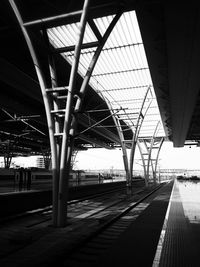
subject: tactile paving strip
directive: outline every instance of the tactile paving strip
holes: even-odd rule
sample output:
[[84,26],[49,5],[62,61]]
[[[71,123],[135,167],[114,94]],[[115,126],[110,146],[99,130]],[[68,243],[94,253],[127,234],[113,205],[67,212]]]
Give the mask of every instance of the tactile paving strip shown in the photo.
[[177,183],[175,183],[173,193],[171,200],[171,204],[167,224],[165,236],[162,249],[160,260],[159,267],[189,267],[200,266],[199,263],[194,260],[194,250],[193,252],[194,244],[191,238],[191,229],[189,223],[185,217],[184,212],[183,206],[178,187]]

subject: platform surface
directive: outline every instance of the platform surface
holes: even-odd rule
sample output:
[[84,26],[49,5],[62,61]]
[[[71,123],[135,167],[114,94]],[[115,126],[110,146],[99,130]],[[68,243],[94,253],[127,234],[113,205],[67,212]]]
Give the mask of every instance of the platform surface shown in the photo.
[[[200,260],[198,253],[200,246],[200,183],[190,182],[183,182],[175,181],[174,185],[170,183],[162,188],[159,194],[153,201],[129,227],[125,231],[108,250],[103,253],[100,258],[96,259],[95,267],[103,266],[128,267],[130,266],[145,267],[151,266],[170,267],[200,266]],[[53,229],[50,227],[44,227],[42,231],[46,230],[48,234],[32,244],[28,247],[0,260],[1,266],[27,266],[28,262],[30,266],[49,266],[49,260],[58,257],[63,254],[68,243],[73,242],[73,236],[69,237],[67,229]],[[16,232],[17,226],[10,228],[10,231]],[[26,228],[26,237],[31,228]],[[35,229],[36,233],[39,234],[37,231],[42,229]],[[6,236],[12,232],[7,232]],[[82,228],[83,231],[87,230]]]
[[162,187],[159,194],[152,202],[144,211],[127,229],[124,233],[113,246],[99,261],[97,265],[99,267],[107,267],[111,266],[120,267],[130,267],[134,266],[141,267],[148,267],[152,266],[157,247],[157,246],[167,210],[169,201],[171,194],[173,184],[172,182]]
[[[170,184],[164,187],[162,192],[142,214],[126,231],[110,250],[100,259],[98,267],[116,266],[123,267],[121,266],[158,267],[200,267],[200,261],[199,253],[200,245],[200,182],[194,181],[179,181],[175,180],[172,192]],[[159,232],[160,234],[160,238],[158,238]]]
[[168,210],[163,227],[158,248],[156,257],[154,262],[154,266],[165,267],[199,267],[200,265],[199,248],[200,250],[200,181],[181,181],[175,180],[174,187],[172,193]]
[[[57,262],[57,266],[63,266],[58,264],[59,260],[65,253],[70,244],[76,242],[77,237],[80,237],[90,230],[91,226],[87,221],[87,225],[80,222],[82,226],[77,228],[77,224],[72,224],[65,228],[61,229],[52,228],[49,224],[51,222],[45,222],[38,225],[34,225],[34,221],[28,222],[24,220],[16,224],[5,225],[1,231],[1,241],[2,257],[0,260],[0,266],[6,267],[10,266],[14,267],[37,266],[55,266],[55,262]],[[103,257],[97,258],[94,266],[98,266],[102,261],[103,266],[131,266],[139,260],[141,264],[135,266],[150,266],[148,264],[153,262],[154,256],[168,205],[172,187],[172,183],[160,189],[158,197],[148,206],[128,229],[124,232],[119,240],[116,240],[112,247],[107,250],[103,253]],[[108,255],[112,255],[114,252],[114,256],[110,258],[110,264]],[[147,204],[145,200],[141,205],[147,206]],[[11,254],[12,246],[15,252]],[[130,254],[130,259],[127,258],[127,253]],[[120,256],[122,261],[118,260],[117,256]],[[146,252],[146,258],[142,257]],[[117,255],[115,250],[119,250]],[[72,230],[75,226],[76,231]],[[28,242],[29,246],[25,246]],[[116,262],[112,262],[114,258]],[[103,263],[105,259],[106,264]],[[18,250],[16,251],[17,246]]]

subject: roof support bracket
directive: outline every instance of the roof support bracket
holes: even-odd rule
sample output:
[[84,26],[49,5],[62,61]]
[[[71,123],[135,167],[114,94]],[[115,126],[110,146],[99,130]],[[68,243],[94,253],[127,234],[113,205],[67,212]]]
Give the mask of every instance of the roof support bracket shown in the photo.
[[159,137],[155,136],[157,135],[160,124],[160,122],[158,122],[154,131],[154,132],[153,136],[148,138],[149,139],[138,139],[137,143],[140,153],[144,171],[145,182],[147,186],[150,180],[150,166],[151,164],[152,171],[152,175],[154,184],[156,184],[157,180],[156,181],[156,176],[158,161],[161,148],[164,141],[164,137]]
[[[67,213],[67,201],[68,193],[69,175],[71,164],[71,159],[73,154],[74,140],[76,133],[78,112],[80,112],[84,97],[88,88],[88,84],[94,68],[105,43],[120,17],[123,11],[120,11],[116,14],[99,42],[93,57],[91,61],[78,93],[79,97],[74,97],[76,93],[75,87],[76,77],[78,70],[79,61],[81,50],[83,46],[83,40],[86,24],[88,20],[89,4],[90,0],[85,0],[82,11],[77,11],[61,16],[49,18],[33,21],[28,23],[24,23],[21,15],[16,5],[14,0],[8,0],[15,14],[22,31],[31,55],[38,78],[43,98],[46,114],[50,141],[52,161],[53,191],[53,225],[56,227],[63,227],[66,225]],[[68,91],[63,119],[59,116],[55,116],[62,108],[57,100],[58,95],[58,91],[56,67],[53,58],[53,54],[49,51],[50,54],[48,59],[49,69],[49,74],[46,74],[41,65],[30,35],[28,26],[40,24],[45,28],[45,23],[54,23],[68,17],[66,16],[80,16],[80,23],[79,32],[77,35],[77,42],[74,48],[74,59],[72,63],[71,71],[68,86],[67,84]],[[49,45],[48,35],[45,29],[43,30],[44,42]],[[47,83],[50,79],[52,88],[48,88],[53,91],[47,91]],[[59,134],[60,138],[56,138]]]

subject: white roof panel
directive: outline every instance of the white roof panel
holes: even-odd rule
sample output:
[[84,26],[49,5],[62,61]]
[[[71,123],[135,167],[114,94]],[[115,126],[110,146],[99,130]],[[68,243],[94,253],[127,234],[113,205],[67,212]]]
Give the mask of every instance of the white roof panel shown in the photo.
[[[103,49],[95,67],[89,83],[109,104],[113,109],[118,108],[122,109],[118,114],[128,125],[132,125],[133,132],[138,117],[143,100],[149,86],[151,87],[144,108],[142,112],[145,116],[140,133],[140,137],[152,136],[157,124],[161,119],[154,91],[149,69],[135,12],[131,11],[123,14],[112,31]],[[51,43],[56,48],[75,46],[77,38],[79,23],[75,23],[48,29],[48,33]],[[78,72],[84,77],[95,52],[96,48],[92,48],[82,49],[80,57],[79,67]],[[115,15],[93,19],[101,35],[103,35],[114,17]],[[83,43],[85,44],[98,41],[90,26],[87,23]],[[71,51],[62,54],[71,65],[75,53]],[[157,135],[160,136],[165,136],[163,125],[161,122]]]

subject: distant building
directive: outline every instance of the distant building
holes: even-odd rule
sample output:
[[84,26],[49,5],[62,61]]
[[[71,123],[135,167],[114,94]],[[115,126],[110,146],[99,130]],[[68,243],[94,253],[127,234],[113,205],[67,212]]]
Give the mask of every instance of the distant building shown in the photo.
[[39,168],[45,168],[44,159],[43,157],[38,157],[36,160],[36,167]]

